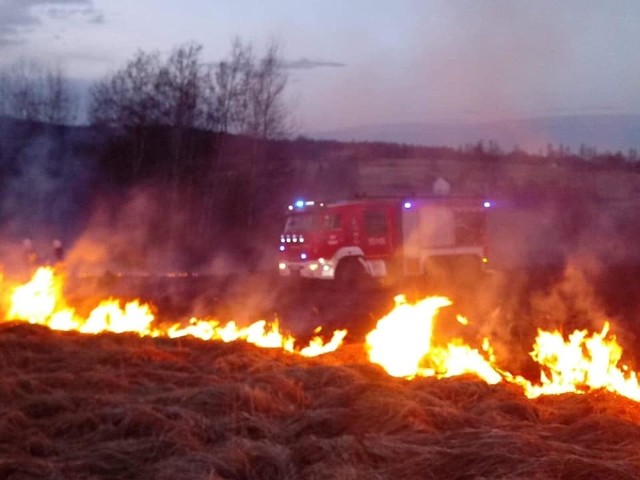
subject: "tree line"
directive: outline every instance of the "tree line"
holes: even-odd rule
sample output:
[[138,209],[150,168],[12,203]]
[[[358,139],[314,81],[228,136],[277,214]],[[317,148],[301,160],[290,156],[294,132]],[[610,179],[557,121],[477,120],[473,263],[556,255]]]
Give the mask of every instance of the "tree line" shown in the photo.
[[[262,55],[257,55],[252,45],[237,38],[232,43],[230,51],[224,60],[215,63],[205,62],[201,45],[191,42],[179,45],[166,57],[155,51],[137,51],[122,67],[98,80],[90,87],[86,118],[92,125],[104,125],[131,133],[143,128],[154,126],[167,126],[178,129],[198,129],[235,134],[243,134],[264,139],[280,138],[288,134],[287,115],[283,94],[287,80],[277,43],[270,43]],[[24,120],[58,124],[72,124],[80,117],[78,93],[73,90],[71,83],[61,68],[31,61],[21,60],[0,71],[0,115]]]
[[[161,233],[155,236],[176,249],[189,242],[209,246],[220,241],[219,230],[252,230],[263,214],[274,205],[289,201],[276,196],[287,177],[287,167],[280,157],[268,151],[269,140],[286,137],[289,133],[288,114],[284,99],[287,77],[278,45],[272,42],[258,52],[251,44],[236,38],[225,58],[213,63],[204,59],[202,46],[192,41],[179,45],[167,53],[139,50],[118,68],[95,82],[89,87],[85,113],[79,111],[79,93],[61,68],[33,62],[21,61],[0,70],[0,116],[35,122],[34,139],[48,124],[69,125],[84,119],[99,132],[93,151],[86,154],[95,158],[98,169],[94,191],[96,197],[120,198],[128,192],[143,189],[163,206],[162,219],[155,219]],[[62,134],[70,129],[48,129]],[[61,137],[53,141],[66,142],[65,138]]]
[[69,81],[60,67],[51,67],[33,61],[21,60],[0,71],[0,115],[30,121],[34,121],[55,124],[63,124],[70,123],[75,120],[77,105],[77,95],[72,92]]

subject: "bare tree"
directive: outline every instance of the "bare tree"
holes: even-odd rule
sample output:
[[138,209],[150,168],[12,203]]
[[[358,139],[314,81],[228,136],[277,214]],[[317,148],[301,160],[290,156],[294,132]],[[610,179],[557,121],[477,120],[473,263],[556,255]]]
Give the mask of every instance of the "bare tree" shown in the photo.
[[34,62],[29,62],[22,60],[12,65],[7,73],[9,78],[8,82],[10,91],[10,95],[8,99],[10,115],[25,120],[36,121],[40,119],[40,112],[42,91],[39,83],[42,77],[42,70],[40,66]]
[[194,43],[189,43],[176,48],[160,70],[157,81],[162,113],[162,123],[176,127],[185,128],[203,126],[207,112],[210,107],[215,90],[213,86],[213,80],[210,68],[202,64],[200,60],[202,46]]
[[187,138],[193,128],[206,127],[215,103],[215,89],[212,69],[200,60],[203,47],[194,43],[187,43],[175,48],[165,61],[157,52],[148,53],[140,51],[120,70],[98,82],[92,87],[89,115],[90,121],[95,124],[103,124],[123,129],[133,140],[135,151],[132,159],[132,172],[135,177],[141,165],[147,146],[148,126],[170,126],[171,138],[172,173],[175,178],[189,155]]
[[253,53],[250,45],[244,45],[238,37],[232,43],[231,52],[228,59],[219,63],[215,76],[217,92],[215,103],[213,128],[218,131],[232,133],[245,133],[248,120],[249,102],[248,98],[254,67]]
[[130,173],[132,181],[136,179],[141,168],[147,145],[148,126],[161,123],[162,114],[160,98],[158,94],[158,79],[161,66],[160,56],[157,52],[147,53],[139,50],[124,68],[106,77],[92,86],[90,90],[89,119],[91,123],[121,129],[132,139],[134,151],[130,158]]
[[215,70],[201,62],[202,47],[194,43],[188,43],[176,48],[166,61],[162,61],[158,53],[146,53],[141,51],[121,70],[92,86],[89,117],[92,122],[128,128],[160,124],[180,128],[200,127],[228,133],[240,133],[266,139],[282,136],[286,131],[287,110],[284,103],[283,93],[287,80],[276,43],[272,43],[262,58],[256,60],[251,46],[236,38],[233,42],[228,59],[218,64]]
[[248,124],[248,133],[253,136],[265,139],[277,138],[285,135],[286,129],[287,110],[284,103],[283,94],[287,81],[287,76],[282,65],[277,44],[271,43],[266,52],[252,71],[250,86],[248,92],[249,115]]
[[175,48],[167,60],[163,61],[157,52],[148,53],[139,50],[124,68],[96,83],[91,89],[89,116],[92,123],[128,128],[155,125],[163,125],[183,128],[204,127],[215,102],[214,98],[215,88],[211,68],[202,63],[200,59],[202,47],[194,43],[188,43]]
[[31,61],[22,60],[15,63],[0,73],[0,113],[7,116],[32,121],[39,121],[58,124],[68,123],[74,121],[74,110],[77,102],[71,91],[69,84],[60,67],[53,68]]
[[75,120],[75,108],[76,104],[69,87],[68,83],[59,67],[54,70],[48,71],[45,78],[45,101],[42,106],[42,119],[47,122],[57,124],[61,124]]
[[9,116],[10,114],[9,101],[11,89],[9,76],[4,72],[0,72],[0,116]]
[[251,44],[244,44],[237,37],[233,42],[229,58],[219,64],[216,73],[216,129],[223,132],[247,134],[257,138],[269,139],[283,136],[286,132],[287,111],[284,101],[283,94],[287,81],[287,77],[281,59],[278,45],[273,42],[269,45],[264,56],[256,60]]
[[122,70],[108,76],[91,87],[90,92],[89,118],[92,123],[101,124],[128,129],[141,127],[160,123],[162,116],[160,99],[158,93],[158,79],[161,66],[160,57],[157,52],[147,53],[143,51],[138,51]]

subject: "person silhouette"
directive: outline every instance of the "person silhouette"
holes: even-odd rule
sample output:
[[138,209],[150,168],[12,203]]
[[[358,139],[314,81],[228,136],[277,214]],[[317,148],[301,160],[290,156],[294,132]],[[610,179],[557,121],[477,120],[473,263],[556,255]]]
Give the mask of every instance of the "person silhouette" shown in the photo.
[[52,243],[54,264],[55,263],[59,263],[63,262],[64,258],[64,250],[62,244],[62,242],[58,239],[54,239]]
[[31,268],[37,266],[39,262],[39,258],[37,253],[34,248],[32,240],[29,238],[25,238],[23,241],[24,255],[25,261],[28,267]]

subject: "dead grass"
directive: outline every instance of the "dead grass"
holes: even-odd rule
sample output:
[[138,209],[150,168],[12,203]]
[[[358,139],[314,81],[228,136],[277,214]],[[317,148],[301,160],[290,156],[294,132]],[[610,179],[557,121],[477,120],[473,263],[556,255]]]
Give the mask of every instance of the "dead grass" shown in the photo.
[[32,325],[0,325],[0,478],[10,480],[35,479],[147,479],[170,480],[205,479],[338,479],[342,480],[414,478],[445,479],[637,479],[640,466],[640,404],[603,392],[527,400],[517,388],[503,385],[491,386],[473,378],[403,380],[391,378],[376,366],[363,364],[353,345],[349,351],[312,360],[242,344],[207,343],[189,339],[176,341],[123,335],[88,336],[56,333]]

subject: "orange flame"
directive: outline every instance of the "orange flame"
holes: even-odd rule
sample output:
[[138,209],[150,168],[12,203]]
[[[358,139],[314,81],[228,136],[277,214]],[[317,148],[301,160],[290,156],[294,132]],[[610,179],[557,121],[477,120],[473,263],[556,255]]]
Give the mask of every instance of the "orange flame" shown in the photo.
[[[590,333],[585,330],[576,330],[565,339],[560,332],[539,330],[531,355],[541,368],[540,380],[537,384],[498,368],[494,352],[488,338],[483,339],[482,349],[475,349],[456,338],[440,346],[433,342],[433,325],[440,309],[452,305],[446,297],[429,297],[410,305],[403,296],[397,296],[395,309],[378,321],[376,328],[367,335],[365,345],[370,361],[381,365],[390,375],[408,378],[423,376],[447,377],[464,374],[475,374],[491,385],[504,380],[519,385],[528,398],[565,393],[582,393],[596,389],[604,389],[640,402],[640,386],[637,373],[621,362],[623,349],[609,332],[610,326],[607,322],[600,332]],[[261,320],[242,328],[232,321],[222,325],[219,321],[192,318],[186,326],[176,324],[164,329],[154,325],[154,316],[150,306],[136,300],[122,306],[117,299],[104,300],[83,320],[67,305],[62,294],[62,279],[52,267],[41,267],[29,282],[14,289],[7,318],[26,321],[56,330],[73,330],[88,334],[134,332],[142,336],[166,336],[172,338],[191,336],[206,340],[234,341],[242,340],[264,348],[275,348],[309,357],[331,352],[339,348],[347,334],[347,330],[336,330],[326,344],[318,334],[303,348],[297,348],[295,338],[281,330],[277,321],[271,323]],[[469,324],[468,318],[457,316],[457,321],[464,326]]]
[[332,338],[325,344],[321,336],[317,336],[313,337],[310,342],[309,345],[301,349],[299,353],[303,356],[308,357],[313,357],[334,351],[341,345],[347,334],[347,330],[345,329],[334,331]]
[[8,319],[22,319],[34,324],[46,325],[47,320],[51,317],[54,311],[62,290],[60,282],[54,275],[53,269],[49,268],[40,268],[35,273],[32,279],[26,284],[16,288],[11,298],[11,307],[8,313]]
[[535,385],[520,377],[515,377],[514,381],[524,388],[526,396],[533,398],[543,395],[569,393],[581,393],[596,389],[605,389],[640,402],[640,387],[636,372],[630,371],[626,365],[620,364],[622,349],[615,337],[609,334],[609,323],[605,322],[602,331],[589,335],[586,330],[576,330],[565,340],[559,331],[552,332],[539,330],[531,355],[534,360],[543,367],[540,377],[540,384]]
[[269,324],[262,319],[244,328],[239,328],[233,320],[222,326],[217,320],[200,320],[192,317],[187,326],[183,327],[179,324],[175,324],[168,328],[166,334],[171,338],[177,338],[185,336],[191,336],[205,340],[220,340],[227,342],[242,340],[263,348],[279,348],[292,353],[298,353],[304,356],[311,357],[334,351],[341,345],[347,333],[346,329],[335,331],[330,341],[326,343],[318,336],[314,337],[307,346],[298,351],[294,348],[295,338],[290,335],[281,333],[278,321]]
[[343,330],[335,331],[332,338],[326,345],[320,337],[314,337],[309,345],[298,351],[295,347],[295,338],[282,332],[277,321],[270,323],[260,320],[246,327],[239,327],[232,321],[222,325],[215,320],[209,321],[192,318],[187,326],[176,324],[166,329],[152,326],[155,319],[150,306],[135,300],[121,307],[119,301],[114,299],[105,300],[92,310],[86,319],[80,318],[73,309],[67,307],[62,294],[62,278],[50,267],[40,267],[29,282],[16,288],[11,297],[11,307],[8,313],[8,318],[46,326],[55,330],[69,331],[73,330],[88,334],[107,332],[118,333],[133,332],[143,336],[158,336],[163,335],[173,338],[189,335],[205,340],[220,340],[226,342],[242,340],[263,348],[279,348],[292,353],[298,353],[304,356],[316,356],[336,350],[341,344],[347,332]]
[[503,378],[491,364],[491,359],[487,359],[478,351],[456,340],[443,347],[432,345],[432,334],[435,317],[440,308],[451,305],[451,301],[444,297],[430,297],[413,304],[407,303],[404,296],[396,296],[396,306],[390,313],[379,321],[375,329],[366,336],[366,347],[371,361],[379,364],[392,376],[411,378],[418,376],[434,376],[445,377],[469,373],[476,374],[489,383],[497,383]]
[[135,332],[141,335],[152,335],[150,326],[154,319],[149,306],[135,301],[125,304],[124,308],[120,307],[119,301],[111,299],[102,302],[91,312],[86,320],[78,317],[73,309],[66,306],[62,294],[62,278],[55,274],[53,267],[40,267],[29,282],[16,288],[11,297],[11,307],[8,313],[8,319],[25,320],[33,324],[43,325],[55,330],[69,331],[74,330],[84,333],[114,332],[112,333]]
[[295,339],[291,336],[281,332],[277,321],[270,324],[264,320],[260,320],[246,327],[242,328],[238,327],[234,321],[231,321],[222,326],[217,320],[202,320],[191,318],[188,326],[182,328],[180,324],[173,324],[166,332],[170,338],[177,338],[185,336],[191,336],[205,340],[220,340],[224,342],[231,342],[239,340],[243,340],[254,345],[265,348],[280,348],[290,352],[294,352],[294,347]]
[[492,365],[495,361],[495,357],[486,337],[483,342],[486,350],[483,349],[489,358],[485,358],[479,351],[461,343],[458,339],[446,345],[444,348],[435,347],[431,356],[431,361],[435,366],[434,371],[443,377],[449,377],[466,374],[474,374],[491,384],[499,383],[502,379],[501,373]]

